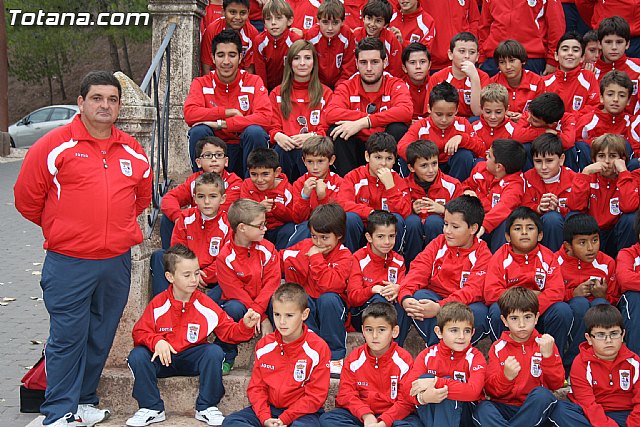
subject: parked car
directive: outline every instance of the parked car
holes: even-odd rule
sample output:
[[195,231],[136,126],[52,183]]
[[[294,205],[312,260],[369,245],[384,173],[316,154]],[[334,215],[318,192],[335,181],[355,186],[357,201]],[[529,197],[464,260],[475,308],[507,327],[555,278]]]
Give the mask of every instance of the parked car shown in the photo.
[[29,147],[36,141],[51,130],[55,128],[71,122],[74,116],[79,113],[79,109],[77,105],[52,105],[35,110],[16,123],[10,126],[8,130],[12,147],[21,148]]

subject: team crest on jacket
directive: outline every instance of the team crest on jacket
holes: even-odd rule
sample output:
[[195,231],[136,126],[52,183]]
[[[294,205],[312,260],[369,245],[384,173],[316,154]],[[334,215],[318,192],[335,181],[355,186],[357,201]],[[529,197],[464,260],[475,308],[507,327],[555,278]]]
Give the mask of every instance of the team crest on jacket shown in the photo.
[[460,6],[464,7],[465,5],[465,0],[458,0],[458,1],[460,5]]
[[398,283],[397,282],[398,276],[398,268],[394,267],[389,267],[388,270],[388,281],[394,284]]
[[531,365],[530,372],[533,377],[539,377],[542,373],[541,367],[541,363],[542,359],[541,354],[537,353],[532,356],[531,361]]
[[535,7],[537,3],[537,0],[527,0],[528,5],[531,7]]
[[637,95],[638,93],[638,80],[632,80],[633,86],[633,90],[632,95]]
[[466,383],[467,381],[465,372],[458,371],[454,371],[453,375],[453,379],[460,382]]
[[305,15],[303,25],[304,29],[310,29],[313,25],[314,18],[313,16]]
[[620,386],[622,390],[629,390],[630,386],[630,370],[621,370],[619,371],[620,381]]
[[580,110],[583,104],[583,97],[578,95],[574,95],[573,100],[573,110],[577,111]]
[[546,274],[543,270],[539,269],[538,268],[535,274],[535,282],[539,289],[542,290],[544,289],[546,281]]
[[315,126],[319,125],[320,121],[320,110],[312,110],[310,114],[310,120],[309,120],[311,125]]
[[391,376],[390,399],[396,399],[398,394],[398,377],[396,376]]
[[410,39],[410,43],[419,42],[420,40],[420,35],[416,34],[411,34]]
[[460,284],[460,288],[462,289],[466,283],[467,280],[470,275],[470,271],[462,271],[459,286]]
[[130,160],[126,159],[119,159],[120,163],[121,171],[125,176],[130,177],[132,176],[132,164]]
[[294,380],[297,382],[302,382],[305,380],[306,376],[307,361],[303,359],[296,361],[294,372]]
[[617,197],[610,199],[610,211],[611,215],[620,215],[621,213],[620,208],[619,199],[620,198]]
[[471,101],[471,91],[469,90],[464,90],[463,92],[463,96],[464,102],[466,105],[470,105]]
[[200,326],[199,324],[190,324],[192,323],[188,324],[187,333],[187,341],[191,343],[196,343],[198,339],[199,334]]
[[221,239],[220,237],[212,237],[210,243],[209,252],[211,256],[216,256],[219,254]]
[[343,57],[343,53],[340,53],[336,55],[336,68],[340,68],[342,64]]
[[249,102],[249,98],[248,95],[242,95],[238,97],[238,98],[240,109],[243,111],[248,111],[250,106]]

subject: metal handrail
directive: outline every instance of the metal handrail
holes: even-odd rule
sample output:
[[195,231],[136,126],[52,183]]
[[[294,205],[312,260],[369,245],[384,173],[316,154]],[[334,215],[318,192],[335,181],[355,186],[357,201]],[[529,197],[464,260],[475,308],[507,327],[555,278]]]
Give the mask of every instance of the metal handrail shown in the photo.
[[[156,112],[151,138],[150,161],[153,172],[152,206],[148,218],[146,237],[150,238],[156,221],[159,217],[161,200],[168,190],[172,180],[168,179],[169,127],[169,109],[171,70],[170,54],[171,40],[177,26],[173,22],[168,28],[165,36],[139,88],[153,100],[153,106]],[[159,88],[165,57],[166,61],[164,84],[164,97],[161,104]]]

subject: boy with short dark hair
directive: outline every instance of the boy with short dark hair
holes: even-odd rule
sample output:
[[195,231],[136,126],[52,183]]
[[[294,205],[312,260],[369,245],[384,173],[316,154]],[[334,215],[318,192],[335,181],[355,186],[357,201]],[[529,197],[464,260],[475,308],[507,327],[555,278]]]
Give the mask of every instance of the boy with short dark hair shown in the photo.
[[254,200],[264,206],[267,214],[266,219],[267,232],[264,237],[274,244],[278,250],[287,247],[288,241],[295,228],[291,212],[292,192],[292,187],[287,178],[281,171],[278,155],[272,148],[256,148],[248,155],[247,162],[249,177],[244,180],[241,189],[241,197]]
[[441,342],[422,351],[417,357],[407,379],[407,386],[411,384],[411,402],[417,406],[417,412],[423,426],[462,427],[472,425],[473,404],[482,399],[486,373],[486,362],[484,356],[470,343],[474,332],[474,316],[470,308],[460,302],[450,302],[444,306],[437,316],[437,324],[434,329]]
[[213,332],[219,337],[227,341],[237,343],[251,339],[260,320],[260,315],[251,309],[247,310],[240,322],[235,322],[214,302],[198,290],[200,269],[196,254],[181,243],[168,249],[164,255],[165,276],[170,283],[170,287],[151,301],[134,327],[132,333],[135,347],[130,353],[127,360],[134,378],[133,397],[137,400],[140,409],[126,422],[127,426],[145,426],[165,420],[164,405],[157,386],[157,378],[179,375],[191,376],[197,375],[201,378],[195,418],[210,425],[220,425],[224,419],[217,406],[224,394],[221,366],[225,356],[218,345],[207,342],[207,336]]
[[346,298],[347,281],[352,267],[352,254],[342,243],[345,233],[346,216],[342,207],[335,202],[316,206],[309,219],[308,226],[312,237],[303,241],[281,252],[282,264],[285,280],[299,283],[309,295],[310,314],[305,323],[327,343],[331,352],[330,372],[332,376],[339,377],[343,366],[343,360],[346,355],[346,331],[344,323],[347,319]]
[[600,57],[601,53],[601,49],[600,44],[598,38],[598,34],[596,30],[589,30],[584,34],[583,39],[585,46],[584,60],[582,65],[583,69],[589,70],[593,72],[595,68],[595,64]]
[[421,43],[413,42],[403,49],[402,58],[403,79],[408,85],[413,103],[413,113],[412,122],[427,116],[429,107],[427,95],[428,89],[428,83],[431,60],[431,56],[429,51],[426,46]]
[[490,149],[493,141],[497,139],[512,138],[515,127],[508,114],[509,108],[509,95],[507,89],[503,85],[495,83],[491,83],[481,89],[480,96],[480,104],[482,112],[479,120],[472,124],[472,128],[475,133],[476,138],[483,144],[486,150]]
[[345,176],[337,199],[347,212],[347,232],[345,240],[345,244],[353,253],[362,247],[361,242],[364,231],[364,224],[371,212],[376,209],[389,211],[395,215],[398,220],[397,235],[394,250],[399,251],[402,247],[405,225],[404,218],[409,215],[411,208],[405,181],[392,169],[396,161],[396,142],[392,136],[384,132],[378,132],[370,136],[366,143],[365,159],[367,164],[351,171]]
[[474,415],[481,426],[506,425],[545,425],[557,401],[552,392],[563,386],[565,377],[561,358],[552,336],[548,334],[541,335],[535,329],[539,314],[538,297],[534,291],[517,286],[505,291],[498,300],[502,321],[509,330],[502,332],[501,338],[493,343],[490,350],[485,390],[490,399],[478,403]]
[[565,157],[560,139],[556,134],[544,133],[533,140],[531,153],[534,167],[526,172],[524,176],[527,186],[522,204],[532,209],[541,216],[544,237],[541,244],[554,251],[559,250],[562,245],[562,233],[565,217],[569,212],[567,202],[576,173],[563,165]]
[[[390,25],[404,48],[411,43],[420,43],[428,49],[431,49],[436,34],[435,27],[435,22],[432,16],[423,9],[419,0],[406,0],[408,1],[399,2],[399,6],[393,16]],[[401,33],[398,36],[397,32]]]
[[525,161],[525,151],[521,144],[511,139],[495,139],[490,149],[486,151],[486,162],[477,163],[467,180],[463,182],[464,194],[468,194],[479,198],[484,208],[485,216],[479,233],[487,241],[493,254],[505,243],[505,222],[508,216],[517,206],[521,205],[526,185],[521,171]]
[[[620,301],[618,306],[623,315],[625,329],[630,330],[636,330],[640,321],[640,263],[636,261],[640,259],[640,213],[636,212],[634,223],[634,233],[638,241],[633,245],[620,251],[616,260],[616,277],[621,293]],[[637,354],[640,352],[640,334],[629,334],[626,338],[626,345]]]
[[247,395],[251,406],[227,416],[222,426],[227,427],[253,426],[257,425],[271,427],[290,425],[305,427],[318,426],[322,408],[328,395],[330,380],[328,365],[330,354],[327,344],[303,323],[310,314],[307,305],[308,297],[303,288],[296,283],[286,282],[275,291],[271,300],[276,331],[264,337],[255,345],[255,361],[247,390]]
[[362,314],[362,330],[365,340],[365,344],[353,350],[346,359],[336,400],[336,409],[321,415],[320,426],[331,427],[347,425],[352,426],[384,426],[400,425],[396,422],[401,420],[403,425],[419,425],[419,418],[412,414],[414,408],[409,399],[405,382],[408,373],[413,363],[413,357],[398,344],[393,341],[400,333],[394,307],[389,302],[374,302],[366,308]]
[[429,83],[430,92],[429,101],[430,115],[413,123],[409,129],[399,142],[398,147],[399,154],[406,159],[406,149],[409,144],[420,139],[427,139],[432,141],[439,147],[439,163],[444,172],[461,181],[467,178],[473,166],[473,157],[482,157],[484,150],[483,146],[473,135],[473,130],[469,122],[464,117],[458,117],[458,92],[454,86],[447,82],[441,82],[434,87]]
[[406,152],[408,164],[411,175],[406,180],[412,203],[412,213],[406,218],[405,225],[407,230],[405,242],[404,253],[407,263],[411,262],[426,245],[442,233],[444,222],[443,217],[446,203],[462,194],[462,188],[458,180],[443,173],[438,166],[439,152],[438,147],[431,141],[418,140],[408,145]]
[[509,216],[506,222],[506,233],[507,243],[494,254],[489,264],[484,291],[485,302],[489,305],[489,320],[492,340],[498,340],[505,328],[500,318],[500,311],[497,301],[506,290],[515,286],[521,286],[535,291],[538,295],[540,307],[540,316],[537,322],[537,327],[540,332],[549,334],[554,337],[560,356],[564,354],[572,318],[572,311],[564,301],[565,289],[559,264],[556,256],[550,250],[539,243],[543,238],[541,221],[534,211],[526,207],[518,207]]
[[600,251],[599,227],[595,219],[587,214],[576,214],[568,217],[564,225],[564,243],[561,249],[556,253],[564,281],[565,287],[565,299],[572,310],[574,319],[570,334],[570,343],[565,360],[565,366],[568,374],[572,363],[579,351],[579,346],[584,340],[584,315],[590,307],[600,304],[616,304],[619,297],[619,289],[615,274],[616,264],[612,258]]

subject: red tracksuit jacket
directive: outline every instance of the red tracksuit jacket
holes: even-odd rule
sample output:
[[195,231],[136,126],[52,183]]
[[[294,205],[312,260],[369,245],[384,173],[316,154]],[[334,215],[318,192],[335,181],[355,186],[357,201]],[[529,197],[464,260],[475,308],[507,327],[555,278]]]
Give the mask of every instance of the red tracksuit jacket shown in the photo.
[[315,23],[316,25],[318,8],[321,2],[318,0],[291,0],[289,3],[293,10],[294,16],[292,27],[297,28],[304,31],[310,29]]
[[[387,26],[382,30],[378,38],[380,39],[385,47],[387,54],[388,65],[384,70],[396,78],[402,78],[403,74],[401,57],[402,51],[402,45],[397,38],[394,33],[389,30]],[[362,39],[367,37],[366,31],[363,26],[353,30],[354,43],[357,45]]]
[[[323,92],[320,104],[312,108],[310,105],[310,98],[308,90],[309,82],[298,82],[294,81],[292,85],[291,100],[291,110],[288,118],[284,117],[281,110],[281,85],[279,85],[271,92],[270,97],[273,114],[271,124],[271,129],[269,130],[270,140],[274,143],[275,136],[279,131],[288,136],[298,135],[303,127],[307,128],[308,132],[315,132],[320,135],[326,135],[327,125],[324,109],[332,96],[332,91],[326,86],[322,84]],[[303,116],[305,125],[301,125],[297,119]]]
[[261,424],[266,420],[272,417],[269,405],[286,410],[278,417],[284,424],[290,425],[301,416],[317,412],[324,404],[328,394],[330,383],[330,374],[329,370],[330,352],[326,343],[303,324],[303,335],[292,343],[284,343],[281,334],[277,331],[261,339],[255,346],[255,360],[247,391],[247,396]]
[[412,99],[413,105],[413,112],[412,121],[420,119],[427,116],[429,111],[428,100],[426,96],[428,91],[428,78],[423,85],[416,85],[411,82],[408,76],[404,75],[403,79],[406,83],[410,93]]
[[629,142],[636,157],[640,155],[640,115],[633,117],[633,121],[629,127],[627,137],[628,142]]
[[[416,176],[413,172],[406,179],[407,186],[410,194],[412,203],[413,201],[427,197],[436,202],[443,205],[462,194],[462,185],[457,179],[449,176],[438,170],[438,174],[430,186],[426,195],[422,186],[416,182]],[[422,212],[419,215],[423,222],[428,216],[437,214]]]
[[505,243],[492,257],[488,267],[484,290],[485,302],[489,305],[495,303],[505,290],[515,286],[520,286],[541,292],[538,296],[540,313],[544,314],[553,303],[564,301],[565,291],[562,275],[557,258],[549,249],[539,244],[528,254],[517,254],[513,252],[511,244]]
[[[556,131],[562,142],[563,150],[567,150],[574,147],[576,138],[576,129],[575,116],[571,113],[565,112],[565,113],[555,128]],[[528,114],[525,113],[521,118],[516,125],[512,136],[514,140],[523,143],[529,143],[546,131],[547,127],[533,127],[527,120]]]
[[522,75],[521,82],[519,86],[515,88],[510,86],[506,78],[502,72],[499,72],[490,79],[488,83],[497,83],[502,85],[509,91],[509,111],[522,113],[527,110],[529,102],[539,95],[545,92],[545,87],[543,79],[537,74],[528,70],[522,69]]
[[[401,79],[393,77],[387,73],[383,74],[380,90],[376,92],[365,92],[362,86],[360,74],[356,73],[348,80],[336,88],[334,95],[325,110],[326,117],[328,124],[333,124],[341,120],[348,120],[353,121],[368,116],[371,122],[371,128],[365,128],[357,134],[358,138],[365,140],[375,132],[384,132],[386,126],[393,122],[410,123],[413,112],[413,106],[410,93],[406,85]],[[376,112],[367,115],[367,106],[372,103],[376,105]]]
[[404,279],[406,268],[403,257],[393,251],[389,252],[384,258],[376,255],[372,250],[369,243],[365,247],[360,249],[353,254],[353,262],[347,286],[347,291],[348,303],[350,307],[359,307],[364,305],[373,295],[371,289],[377,285],[381,285],[384,280],[395,284],[400,282]]
[[369,165],[363,165],[345,175],[338,197],[340,203],[347,212],[356,212],[365,222],[372,210],[377,209],[386,210],[390,212],[397,213],[404,217],[408,216],[411,211],[411,205],[405,181],[394,171],[392,171],[395,186],[388,191],[376,176],[371,175],[369,171]]
[[635,427],[640,426],[640,383],[638,383],[640,362],[640,357],[630,350],[623,344],[615,360],[607,361],[599,359],[590,345],[586,341],[580,345],[580,352],[573,362],[570,375],[571,391],[568,395],[569,399],[582,407],[584,413],[591,424],[598,427],[615,427],[619,425],[606,415],[605,411],[632,411],[625,422],[628,427]]
[[[617,304],[620,295],[619,288],[616,277],[616,263],[611,257],[600,251],[598,253],[595,260],[591,263],[585,263],[577,258],[567,254],[564,245],[556,253],[561,270],[565,287],[565,302],[573,298],[573,291],[578,285],[590,279],[594,278],[607,285],[607,294],[605,298],[613,305]],[[595,298],[591,295],[588,299],[591,301]]]
[[206,221],[197,207],[182,210],[176,221],[171,240],[171,245],[182,244],[192,250],[198,258],[200,268],[204,275],[204,279],[207,284],[213,284],[218,282],[216,268],[216,258],[222,248],[231,237],[231,227],[228,221],[226,212],[220,210],[217,216]]
[[346,288],[353,260],[351,252],[342,244],[337,245],[332,251],[325,255],[318,253],[308,257],[307,253],[313,245],[312,239],[308,238],[287,249],[281,250],[282,268],[286,281],[297,283],[304,287],[310,297],[316,299],[326,292],[332,292],[336,293],[346,300]]
[[361,12],[363,8],[366,4],[367,0],[344,0],[345,18],[344,22],[347,27],[352,30],[361,27],[363,24],[363,17],[361,16]]
[[522,205],[532,208],[536,212],[543,194],[548,193],[554,193],[558,198],[558,212],[565,216],[569,211],[567,204],[568,198],[572,189],[573,182],[577,173],[565,166],[561,167],[559,176],[551,182],[545,183],[541,177],[534,168],[524,173],[524,177],[526,182],[526,189]]
[[629,23],[631,31],[631,37],[636,37],[640,35],[640,1],[636,0],[620,0],[613,2],[605,2],[605,0],[575,0],[576,7],[584,21],[592,28],[597,28],[602,19],[613,16],[621,16]]
[[505,220],[514,209],[522,204],[522,200],[525,192],[526,186],[522,172],[506,175],[499,180],[486,169],[486,162],[479,162],[473,169],[468,179],[463,182],[463,191],[468,189],[474,191],[482,203],[485,210],[485,217],[483,222],[483,226],[487,232],[491,232],[501,223]]
[[623,249],[618,253],[616,267],[616,277],[621,293],[629,291],[640,291],[640,243],[636,243],[630,247]]
[[472,128],[475,133],[477,139],[482,142],[485,149],[486,150],[490,149],[495,139],[504,138],[511,139],[515,128],[515,123],[506,117],[500,125],[494,128],[489,126],[483,116],[481,115],[479,120],[472,124]]
[[[534,340],[541,336],[535,329],[526,342],[517,342],[512,339],[509,331],[504,331],[499,339],[492,344],[488,354],[489,358],[488,371],[485,387],[485,392],[490,396],[492,401],[515,406],[522,406],[529,393],[536,387],[541,386],[554,391],[564,386],[564,370],[561,358],[555,345],[552,356],[545,358],[541,354],[539,344]],[[509,381],[504,374],[504,362],[510,356],[514,356],[521,366],[521,370],[513,380]]]
[[433,42],[436,35],[435,22],[432,16],[428,13],[424,11],[419,3],[417,10],[412,13],[405,14],[399,11],[394,14],[389,26],[398,28],[403,36],[403,41],[402,46],[405,47],[414,42],[418,42],[423,44],[431,51]]
[[293,221],[291,209],[292,195],[292,187],[284,173],[279,175],[276,181],[276,187],[266,191],[262,191],[257,188],[250,178],[246,178],[242,184],[240,197],[251,199],[259,203],[266,198],[275,200],[272,209],[266,213],[266,220],[268,230],[274,229],[280,226]]
[[215,4],[209,3],[205,9],[205,15],[200,22],[200,36],[202,37],[208,25],[215,21],[217,19],[223,16],[223,7],[222,3],[220,4]]
[[[174,223],[180,215],[182,206],[194,207],[195,203],[193,196],[196,178],[201,175],[204,171],[198,171],[187,178],[184,182],[168,192],[162,199],[161,204],[162,212]],[[235,173],[224,170],[221,176],[225,185],[225,192],[226,198],[224,203],[220,205],[220,210],[227,211],[231,204],[240,197],[240,189],[242,181]]]
[[565,32],[565,23],[563,10],[560,1],[556,0],[539,1],[523,0],[482,0],[479,35],[481,55],[480,62],[493,57],[495,49],[500,42],[506,39],[513,38],[520,42],[525,48],[529,58],[545,58],[548,64],[557,66],[554,56],[559,39]]
[[280,284],[281,274],[279,256],[273,244],[264,239],[258,243],[254,242],[248,248],[236,245],[233,238],[224,245],[216,259],[216,266],[219,284],[222,290],[222,300],[238,300],[247,308],[252,308],[261,315],[264,320],[268,303],[272,295]]
[[[457,352],[448,348],[444,342],[440,342],[422,351],[416,358],[413,366],[406,380],[406,387],[410,388],[413,381],[425,374],[431,374],[437,377],[435,388],[448,387],[448,399],[460,401],[473,402],[484,399],[483,388],[485,384],[486,366],[486,361],[483,355],[474,347],[470,345],[463,351]],[[415,397],[411,397],[411,402],[416,405],[420,404]]]
[[[269,129],[272,113],[271,104],[265,87],[261,79],[257,76],[240,70],[232,84],[221,83],[215,71],[193,80],[183,108],[184,116],[187,125],[191,127],[197,122],[208,121],[225,120],[227,128],[216,132],[216,136],[220,137],[228,144],[239,144],[239,135],[250,125],[259,125],[266,129]],[[243,112],[243,116],[226,117],[225,110],[230,108],[238,109]]]
[[[205,31],[202,37],[200,48],[200,63],[211,66],[213,70],[215,66],[212,53],[212,42],[215,36],[228,27],[224,16],[223,16],[214,21],[206,27]],[[255,40],[259,34],[258,30],[247,20],[245,24],[238,33],[242,42],[242,52],[244,55],[240,64],[240,69],[246,69],[253,64],[253,52],[252,48]],[[261,11],[258,19],[262,20]]]
[[480,15],[477,0],[467,0],[463,1],[457,0],[426,0],[421,2],[424,10],[432,16],[435,22],[435,26],[437,35],[434,39],[430,50],[432,57],[432,63],[431,68],[435,70],[439,70],[449,66],[451,62],[448,57],[449,42],[454,36],[460,32],[472,32],[477,38],[478,34],[478,26]]
[[616,70],[626,72],[629,77],[632,81],[634,86],[633,92],[630,97],[630,102],[626,109],[627,112],[635,115],[640,111],[640,104],[638,101],[638,82],[640,79],[640,59],[636,58],[630,58],[625,55],[618,60],[612,63],[606,63],[600,58],[596,61],[594,71],[596,78],[600,81],[609,71]]
[[[474,115],[470,107],[471,99],[471,83],[469,78],[459,79],[455,78],[452,71],[452,66],[448,66],[432,75],[429,79],[428,85],[429,91],[426,96],[427,104],[430,95],[430,91],[438,84],[444,81],[448,82],[458,89],[459,95],[458,110],[457,115],[468,118]],[[490,78],[487,73],[479,69],[477,69],[480,79],[481,88],[489,84]]]
[[318,206],[322,204],[326,204],[332,201],[337,201],[338,196],[343,180],[339,175],[333,172],[328,172],[324,180],[326,187],[326,196],[320,201],[316,192],[312,191],[308,199],[304,199],[302,195],[302,191],[305,182],[311,175],[307,172],[293,183],[293,200],[291,210],[294,223],[299,224],[309,219],[311,212]]
[[447,244],[444,235],[440,235],[432,241],[425,248],[412,262],[410,271],[402,282],[398,296],[399,301],[413,296],[418,289],[429,289],[444,298],[438,303],[442,306],[451,301],[458,301],[466,305],[483,300],[483,293],[484,281],[488,264],[491,258],[491,253],[485,242],[476,238],[471,248],[451,247]]
[[266,85],[269,92],[282,83],[285,62],[289,47],[296,41],[302,37],[286,28],[284,32],[278,39],[274,39],[266,30],[261,33],[253,40],[253,60],[255,67],[255,74],[259,76]]
[[595,217],[601,230],[608,230],[614,227],[620,215],[634,212],[639,208],[638,188],[636,180],[632,173],[624,170],[616,179],[606,178],[599,173],[588,175],[580,173],[576,175],[568,201],[568,207],[572,210],[581,211]]
[[476,138],[472,126],[465,117],[456,117],[450,126],[443,130],[436,126],[430,116],[428,116],[413,123],[407,132],[398,143],[398,154],[402,157],[406,159],[406,148],[413,142],[420,139],[433,141],[440,151],[439,160],[440,163],[445,163],[449,160],[450,156],[444,152],[444,148],[447,142],[453,137],[460,134],[462,138],[458,148],[466,148],[473,152],[475,157],[484,157],[486,151],[483,144]]
[[413,364],[413,359],[410,354],[396,343],[392,342],[390,347],[384,355],[377,357],[371,354],[366,344],[354,349],[345,359],[338,392],[336,399],[336,406],[346,409],[361,421],[364,414],[373,414],[389,427],[395,421],[404,419],[413,412],[415,408],[406,392],[409,388],[404,383]]
[[355,57],[355,44],[351,30],[347,26],[343,25],[338,35],[332,38],[328,38],[322,35],[320,31],[319,25],[315,24],[310,30],[304,32],[305,40],[309,41],[315,46],[318,56],[318,73],[320,81],[331,88],[336,88],[339,84],[348,79],[356,72]]
[[14,187],[15,207],[24,217],[42,228],[45,249],[68,256],[86,259],[106,259],[124,254],[133,246],[142,242],[143,236],[136,217],[150,205],[152,190],[152,173],[149,162],[140,144],[131,136],[113,126],[109,140],[97,140],[90,135],[78,115],[68,124],[51,131],[37,141],[28,151]]
[[631,115],[625,112],[617,115],[613,115],[600,109],[594,109],[583,114],[576,122],[576,141],[585,141],[591,144],[593,139],[606,133],[619,134],[625,136],[629,133],[629,129],[631,125]]
[[592,71],[582,69],[580,66],[575,69],[568,72],[560,70],[543,78],[546,92],[556,92],[562,99],[565,106],[565,111],[585,111],[594,108],[598,108],[600,99],[599,86],[597,79]]
[[168,289],[154,297],[134,326],[132,332],[134,346],[144,346],[153,352],[157,343],[161,340],[165,340],[179,353],[189,348],[207,343],[207,338],[213,331],[218,338],[225,342],[232,343],[238,343],[250,340],[254,333],[254,328],[247,328],[242,319],[237,323],[205,294],[197,290],[192,295],[188,302],[177,301],[173,295],[173,287],[171,283]]

